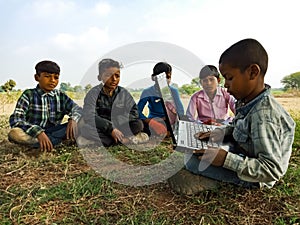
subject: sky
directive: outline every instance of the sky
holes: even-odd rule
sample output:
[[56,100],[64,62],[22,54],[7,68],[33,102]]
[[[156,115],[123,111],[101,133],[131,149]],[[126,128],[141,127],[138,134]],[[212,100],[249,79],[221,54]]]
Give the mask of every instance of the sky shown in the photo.
[[[218,61],[222,52],[237,41],[246,38],[253,38],[258,40],[267,50],[269,57],[269,67],[264,81],[274,88],[282,87],[281,80],[284,76],[300,71],[300,47],[299,16],[300,1],[296,0],[195,0],[135,0],[129,1],[113,0],[109,1],[83,0],[12,0],[8,1],[0,0],[0,58],[1,62],[0,81],[1,85],[10,79],[16,80],[16,89],[23,89],[35,87],[36,83],[33,76],[35,64],[42,60],[52,60],[58,63],[61,68],[60,82],[68,82],[73,86],[80,84],[87,73],[102,57],[115,50],[134,43],[149,42],[161,42],[177,46],[195,55],[205,64],[212,64],[218,66]],[[121,84],[125,87],[136,80],[149,77],[156,59],[146,60],[143,68],[125,65],[123,74],[121,70]],[[175,70],[173,74],[174,80],[180,85],[190,83],[189,78],[180,75],[180,71]],[[128,51],[128,55],[140,53]],[[178,53],[178,61],[183,60]],[[194,65],[197,71],[199,65]],[[196,77],[196,72],[190,76]],[[167,59],[161,56],[161,60]]]

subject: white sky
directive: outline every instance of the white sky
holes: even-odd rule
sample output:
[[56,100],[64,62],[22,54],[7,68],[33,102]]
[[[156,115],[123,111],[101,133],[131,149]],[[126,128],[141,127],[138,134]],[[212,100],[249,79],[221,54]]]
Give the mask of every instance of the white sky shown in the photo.
[[[269,66],[266,76],[266,82],[273,87],[282,87],[280,81],[284,76],[300,71],[300,48],[299,17],[300,1],[296,0],[279,1],[275,0],[174,0],[137,0],[127,1],[115,0],[107,1],[85,0],[12,0],[8,1],[0,0],[0,25],[1,29],[0,42],[0,57],[1,63],[0,84],[4,84],[7,80],[12,79],[17,82],[16,89],[33,88],[36,84],[33,78],[35,63],[45,59],[49,59],[57,62],[61,68],[61,77],[60,82],[70,82],[72,86],[79,84],[87,70],[101,57],[112,50],[131,43],[147,41],[157,41],[166,42],[177,45],[191,52],[197,56],[206,64],[213,64],[217,66],[220,54],[232,44],[244,38],[254,38],[261,42],[269,54]],[[191,82],[185,78],[179,85]],[[126,77],[121,77],[123,84],[127,84]],[[145,77],[150,75],[152,71],[148,71]],[[137,79],[141,79],[140,74]]]

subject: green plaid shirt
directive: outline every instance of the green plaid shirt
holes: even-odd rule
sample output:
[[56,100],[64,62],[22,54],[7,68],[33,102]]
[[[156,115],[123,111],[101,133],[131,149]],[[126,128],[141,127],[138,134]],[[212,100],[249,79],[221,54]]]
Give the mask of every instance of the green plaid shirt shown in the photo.
[[237,113],[232,125],[226,127],[225,134],[232,134],[234,138],[243,150],[242,155],[228,152],[224,165],[225,168],[235,171],[240,179],[251,182],[260,182],[261,187],[266,186],[270,188],[286,173],[289,161],[291,155],[295,129],[295,123],[291,117],[279,103],[274,98],[270,93],[270,87],[267,85],[267,90],[245,105],[242,105],[236,108]]
[[67,115],[74,120],[78,122],[81,116],[82,108],[78,106],[75,102],[64,93],[58,90],[54,90],[48,93],[45,92],[37,86],[36,88],[32,89],[28,89],[24,91],[18,100],[14,111],[9,120],[11,127],[20,127],[28,134],[35,137],[39,134],[46,129],[57,125],[61,123],[65,115]]

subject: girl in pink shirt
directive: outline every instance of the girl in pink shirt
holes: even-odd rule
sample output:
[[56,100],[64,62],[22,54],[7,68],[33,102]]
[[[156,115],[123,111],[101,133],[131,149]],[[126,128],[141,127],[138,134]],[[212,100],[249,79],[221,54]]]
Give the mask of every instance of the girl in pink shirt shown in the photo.
[[187,116],[191,121],[195,121],[207,124],[219,125],[222,123],[229,123],[232,119],[229,115],[229,107],[234,114],[235,112],[235,98],[228,93],[225,88],[219,86],[220,79],[218,71],[216,67],[212,65],[205,65],[201,70],[199,76],[201,85],[204,89],[197,92],[192,95],[186,112]]

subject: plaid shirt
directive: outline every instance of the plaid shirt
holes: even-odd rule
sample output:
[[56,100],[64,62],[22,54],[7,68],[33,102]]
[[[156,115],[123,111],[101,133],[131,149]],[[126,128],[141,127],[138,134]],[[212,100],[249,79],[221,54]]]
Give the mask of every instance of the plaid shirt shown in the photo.
[[285,110],[274,98],[270,93],[270,87],[267,86],[268,89],[250,102],[246,104],[236,108],[237,114],[233,121],[233,126],[227,126],[225,130],[225,135],[232,134],[234,139],[235,139],[241,148],[241,155],[229,152],[224,163],[224,167],[231,170],[236,171],[240,179],[252,182],[260,182],[260,186],[272,187],[287,171],[289,160],[291,155],[295,129],[295,123],[288,113]]
[[80,107],[71,99],[64,93],[58,90],[54,90],[48,93],[45,92],[37,86],[36,88],[32,89],[28,89],[24,91],[18,100],[14,111],[9,120],[11,127],[20,127],[28,134],[35,137],[46,129],[57,125],[61,123],[65,115],[67,115],[71,118],[77,122],[80,118],[82,112],[82,108]]

